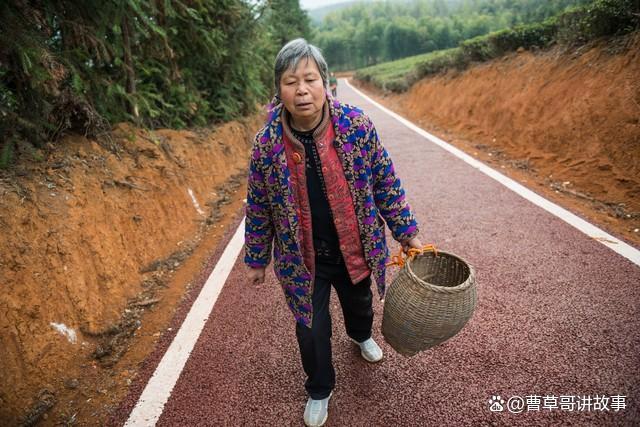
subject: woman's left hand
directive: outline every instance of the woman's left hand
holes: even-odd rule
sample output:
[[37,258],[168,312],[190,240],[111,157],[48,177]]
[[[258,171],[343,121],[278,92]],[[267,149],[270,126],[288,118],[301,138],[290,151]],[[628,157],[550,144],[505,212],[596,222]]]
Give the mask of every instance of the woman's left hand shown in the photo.
[[412,239],[405,241],[401,243],[403,251],[406,252],[411,248],[420,249],[424,248],[423,247],[422,243],[420,241],[417,237],[413,237]]

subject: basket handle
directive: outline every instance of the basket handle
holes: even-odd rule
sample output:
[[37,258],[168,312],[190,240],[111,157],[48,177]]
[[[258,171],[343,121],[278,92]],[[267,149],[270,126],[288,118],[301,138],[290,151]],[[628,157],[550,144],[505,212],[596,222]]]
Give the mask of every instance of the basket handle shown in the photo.
[[[411,248],[406,251],[406,254],[401,247],[398,254],[391,257],[391,262],[387,263],[386,266],[391,266],[396,265],[402,268],[405,264],[407,259],[412,259],[416,257],[414,256],[420,255],[426,252],[433,252],[437,257],[438,252],[434,244],[424,245],[421,249],[415,248]],[[402,257],[405,253],[406,257]]]

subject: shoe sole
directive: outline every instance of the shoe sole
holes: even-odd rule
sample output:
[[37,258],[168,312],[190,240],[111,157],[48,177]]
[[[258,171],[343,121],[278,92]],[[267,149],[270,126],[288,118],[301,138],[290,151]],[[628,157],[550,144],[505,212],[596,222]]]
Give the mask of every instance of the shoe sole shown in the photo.
[[304,421],[305,426],[310,427],[320,427],[324,426],[324,425],[328,419],[328,412],[327,414],[320,424],[307,424],[306,420],[305,423]]
[[375,363],[380,362],[383,358],[385,356],[382,356],[378,359],[370,359],[366,357],[364,352],[361,351],[361,355],[363,358],[365,360],[370,363]]
[[329,399],[327,403],[327,413],[321,423],[316,425],[311,425],[304,421],[305,426],[310,427],[320,427],[324,426],[324,425],[328,419],[328,406],[333,393],[333,391],[331,391],[329,396],[328,399]]

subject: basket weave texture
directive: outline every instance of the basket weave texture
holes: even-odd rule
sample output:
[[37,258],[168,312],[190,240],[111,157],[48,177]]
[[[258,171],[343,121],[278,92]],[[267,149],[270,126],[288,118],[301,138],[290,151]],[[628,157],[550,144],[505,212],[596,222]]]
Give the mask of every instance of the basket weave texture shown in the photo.
[[437,255],[432,252],[427,252],[408,259],[392,282],[385,298],[382,325],[382,333],[385,339],[397,352],[406,356],[410,356],[444,342],[459,332],[472,316],[477,302],[477,295],[475,283],[475,272],[472,266],[459,257],[450,253],[438,251]]

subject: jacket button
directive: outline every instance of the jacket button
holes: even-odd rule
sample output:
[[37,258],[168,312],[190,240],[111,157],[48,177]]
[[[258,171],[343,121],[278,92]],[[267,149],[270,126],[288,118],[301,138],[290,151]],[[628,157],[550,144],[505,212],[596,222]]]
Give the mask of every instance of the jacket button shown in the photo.
[[301,163],[302,159],[301,155],[297,152],[292,155],[294,156],[292,156],[295,163]]
[[340,245],[340,249],[343,251],[346,250],[346,246],[344,245]]
[[323,166],[322,169],[323,172],[327,172],[327,170],[328,170],[326,166]]

